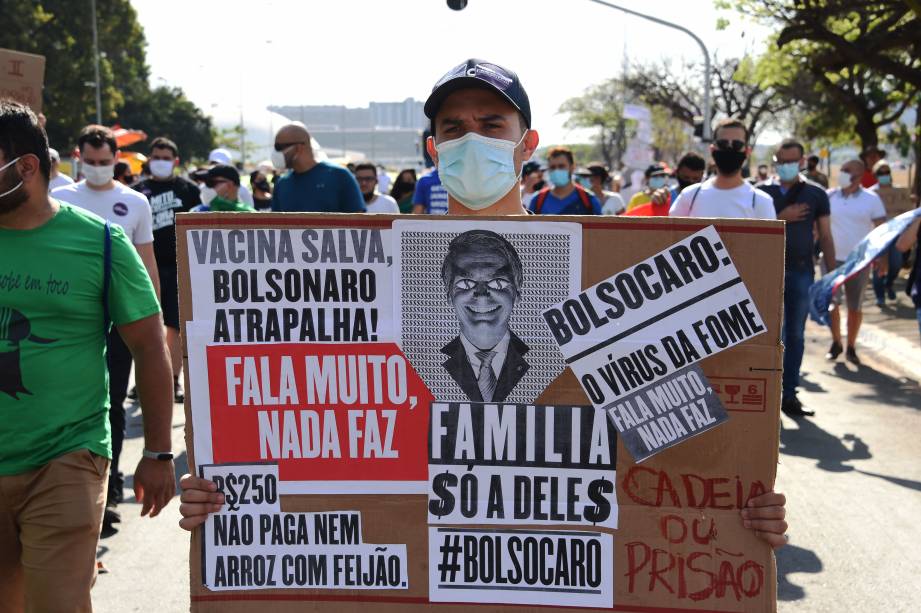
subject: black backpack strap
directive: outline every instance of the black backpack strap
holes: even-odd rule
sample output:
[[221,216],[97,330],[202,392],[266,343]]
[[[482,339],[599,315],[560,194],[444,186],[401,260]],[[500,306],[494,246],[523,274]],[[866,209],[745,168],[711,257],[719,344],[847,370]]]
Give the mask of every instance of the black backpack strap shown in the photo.
[[[697,197],[702,187],[702,182],[695,191],[692,197],[692,200],[689,207],[688,215],[690,215]],[[753,198],[753,202],[754,204],[754,200]]]
[[102,294],[104,325],[104,331],[108,333],[111,323],[110,311],[108,302],[111,276],[111,265],[112,261],[111,252],[111,229],[110,222],[106,221],[104,229],[104,233],[103,270],[104,273]]

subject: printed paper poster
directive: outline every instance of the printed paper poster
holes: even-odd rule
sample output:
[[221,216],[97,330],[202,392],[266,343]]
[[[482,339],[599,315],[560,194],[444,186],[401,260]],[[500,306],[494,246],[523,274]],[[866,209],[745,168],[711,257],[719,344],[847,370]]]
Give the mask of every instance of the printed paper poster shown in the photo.
[[396,332],[405,353],[437,400],[446,401],[499,402],[533,402],[566,366],[540,316],[545,309],[579,291],[581,279],[581,225],[574,223],[546,223],[397,220],[393,221],[395,273],[394,281]]

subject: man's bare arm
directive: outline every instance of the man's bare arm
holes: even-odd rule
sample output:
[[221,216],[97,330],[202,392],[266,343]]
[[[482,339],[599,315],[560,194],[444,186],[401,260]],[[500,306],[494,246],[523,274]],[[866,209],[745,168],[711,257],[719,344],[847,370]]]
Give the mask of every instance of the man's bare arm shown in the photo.
[[156,293],[158,301],[160,300],[160,287],[158,269],[153,249],[153,243],[135,244],[134,246],[138,253],[147,271]]
[[[135,362],[136,382],[142,409],[145,448],[151,451],[164,452],[171,450],[171,426],[173,406],[172,372],[165,342],[162,320],[159,313],[134,322],[118,326],[118,331],[131,353]],[[175,494],[175,479],[173,462],[142,458],[135,473],[134,486],[136,499],[142,503],[142,515],[156,516]]]

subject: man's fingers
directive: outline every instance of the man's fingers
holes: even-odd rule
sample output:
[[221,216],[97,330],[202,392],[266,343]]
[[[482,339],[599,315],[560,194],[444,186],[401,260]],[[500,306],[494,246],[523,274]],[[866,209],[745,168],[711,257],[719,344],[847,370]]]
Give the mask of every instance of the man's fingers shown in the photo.
[[778,506],[783,507],[786,503],[786,498],[784,494],[772,491],[764,493],[749,500],[746,506],[747,509],[762,507]]
[[755,530],[755,535],[767,542],[772,548],[777,549],[787,544],[787,539],[785,535],[771,532],[764,532]]
[[201,525],[205,522],[207,518],[207,514],[198,515],[184,516],[179,522],[179,526],[183,529],[190,531],[194,528]]
[[187,473],[180,478],[180,487],[184,490],[200,490],[212,492],[217,491],[217,485],[212,481],[192,475]]
[[221,507],[221,504],[205,503],[186,503],[184,502],[180,504],[180,514],[184,517],[193,517],[200,516],[205,517],[210,513],[219,511]]
[[182,491],[180,498],[181,502],[188,503],[212,503],[220,505],[224,502],[224,495],[219,492],[210,492],[192,489]]
[[766,507],[756,507],[743,509],[741,513],[743,518],[747,520],[767,519],[776,520],[785,518],[785,508],[782,506],[768,506]]

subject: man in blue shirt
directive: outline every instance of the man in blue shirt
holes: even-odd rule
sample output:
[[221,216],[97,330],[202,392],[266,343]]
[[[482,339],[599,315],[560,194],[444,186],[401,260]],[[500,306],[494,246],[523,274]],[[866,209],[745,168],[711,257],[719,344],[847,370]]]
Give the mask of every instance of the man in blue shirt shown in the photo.
[[814,270],[813,257],[814,249],[813,226],[817,228],[819,241],[828,271],[836,268],[834,247],[830,224],[830,206],[827,194],[821,187],[804,179],[800,174],[804,151],[802,144],[793,139],[785,139],[780,145],[774,157],[775,166],[779,179],[778,183],[764,184],[758,187],[773,198],[777,219],[786,220],[786,244],[784,298],[784,320],[782,330],[784,353],[782,388],[782,411],[792,417],[812,416],[815,412],[805,410],[796,395],[804,349],[804,331],[809,302],[808,289],[813,282]]
[[601,215],[601,205],[596,197],[574,182],[573,178],[574,158],[570,149],[563,147],[553,147],[548,154],[548,174],[552,188],[543,188],[530,202],[529,209],[536,214],[581,215]]
[[293,123],[281,128],[276,134],[273,157],[273,163],[278,168],[284,167],[292,170],[277,181],[272,198],[272,212],[365,212],[365,206],[360,189],[354,176],[345,168],[322,161],[316,161],[311,145],[310,136],[303,124]]
[[437,168],[428,174],[420,178],[417,182],[413,198],[413,214],[446,214],[448,209],[448,193],[441,183],[437,170]]

